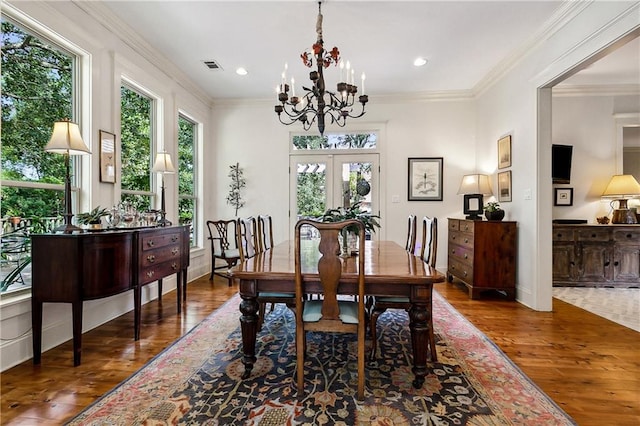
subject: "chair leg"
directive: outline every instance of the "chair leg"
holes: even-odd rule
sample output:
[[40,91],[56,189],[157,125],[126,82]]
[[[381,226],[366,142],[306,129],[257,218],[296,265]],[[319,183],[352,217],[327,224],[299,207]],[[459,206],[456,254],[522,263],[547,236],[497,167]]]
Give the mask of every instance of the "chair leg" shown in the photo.
[[296,329],[296,356],[297,376],[298,398],[301,398],[304,394],[304,368],[305,348],[306,344],[305,339],[305,332],[299,325]]
[[258,318],[257,330],[261,330],[265,315],[265,305],[267,304],[261,302],[260,304],[259,302]]
[[370,331],[372,343],[369,359],[370,363],[374,361],[376,357],[377,345],[377,318],[387,309],[379,309],[374,306],[371,312],[369,324],[370,324]]
[[435,343],[435,338],[433,326],[433,321],[431,317],[429,320],[429,338],[430,358],[431,362],[437,362],[437,353]]

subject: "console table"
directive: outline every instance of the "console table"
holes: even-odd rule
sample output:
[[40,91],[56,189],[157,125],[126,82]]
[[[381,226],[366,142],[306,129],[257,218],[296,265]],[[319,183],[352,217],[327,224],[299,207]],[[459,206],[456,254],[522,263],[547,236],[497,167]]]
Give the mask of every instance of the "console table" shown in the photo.
[[553,224],[553,286],[626,287],[640,287],[640,225],[624,225],[620,224],[602,225],[557,225]]
[[32,272],[32,316],[33,338],[33,364],[39,364],[41,360],[42,320],[43,303],[72,303],[74,366],[80,365],[83,301],[102,298],[132,290],[134,295],[134,340],[140,340],[141,287],[158,280],[159,300],[162,294],[162,279],[173,274],[177,274],[177,311],[181,313],[181,303],[186,294],[186,280],[189,261],[189,226],[174,226],[170,227],[108,230],[101,232],[88,232],[69,234],[35,234],[31,238]]

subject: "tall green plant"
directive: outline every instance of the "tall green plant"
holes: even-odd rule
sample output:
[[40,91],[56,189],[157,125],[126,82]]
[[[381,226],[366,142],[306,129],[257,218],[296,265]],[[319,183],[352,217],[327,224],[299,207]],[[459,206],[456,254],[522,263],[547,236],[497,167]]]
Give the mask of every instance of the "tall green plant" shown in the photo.
[[246,186],[246,181],[243,176],[243,170],[240,168],[239,163],[234,164],[230,166],[230,171],[228,175],[231,178],[230,189],[229,193],[226,199],[228,204],[235,208],[235,215],[238,216],[238,210],[246,204],[242,198],[241,190]]

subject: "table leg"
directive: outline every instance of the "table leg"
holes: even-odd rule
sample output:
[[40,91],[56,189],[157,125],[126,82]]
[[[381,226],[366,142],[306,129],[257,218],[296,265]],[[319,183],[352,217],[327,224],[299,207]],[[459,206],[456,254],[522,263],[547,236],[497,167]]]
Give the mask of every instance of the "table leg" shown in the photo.
[[141,310],[141,290],[139,285],[134,288],[134,341],[138,341],[140,337]]
[[180,269],[177,273],[176,292],[177,290],[177,313],[179,314],[181,313],[182,297],[182,293],[183,289],[182,284],[182,269]]
[[76,301],[72,302],[73,344],[73,350],[74,366],[80,365],[81,361],[82,333],[82,329],[83,301]]
[[426,365],[429,336],[429,313],[426,304],[418,303],[413,303],[409,313],[413,355],[413,360],[414,364],[412,370],[415,376],[413,383],[414,388],[421,388],[425,380],[427,369]]
[[32,297],[32,333],[33,355],[33,364],[36,365],[40,364],[41,360],[42,326],[42,320],[43,302],[39,301]]
[[259,305],[256,296],[247,296],[241,295],[242,299],[243,299],[240,305],[240,310],[242,314],[241,319],[240,317],[243,344],[243,363],[245,367],[245,371],[242,377],[244,379],[248,378],[256,361],[255,350],[257,331],[258,316],[257,314]]

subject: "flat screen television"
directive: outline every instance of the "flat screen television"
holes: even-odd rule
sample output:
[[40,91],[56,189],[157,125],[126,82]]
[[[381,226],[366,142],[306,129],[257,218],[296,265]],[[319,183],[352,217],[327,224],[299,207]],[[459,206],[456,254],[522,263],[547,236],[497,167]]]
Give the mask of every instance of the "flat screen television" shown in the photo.
[[566,145],[552,144],[552,184],[569,184],[570,182],[572,157],[572,145]]

